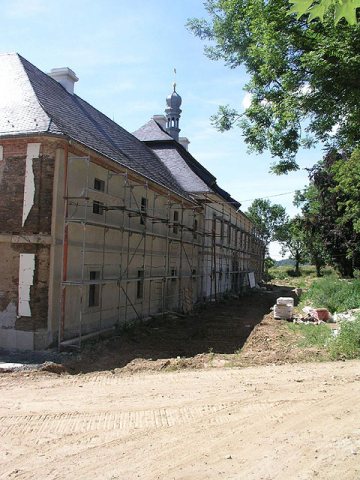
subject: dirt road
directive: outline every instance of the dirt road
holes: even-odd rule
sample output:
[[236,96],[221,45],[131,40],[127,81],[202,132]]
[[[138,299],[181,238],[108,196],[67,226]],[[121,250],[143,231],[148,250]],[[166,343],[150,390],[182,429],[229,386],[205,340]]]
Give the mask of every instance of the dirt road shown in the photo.
[[220,369],[146,373],[126,375],[117,371],[83,374],[74,376],[39,373],[4,374],[0,376],[1,399],[0,406],[0,479],[108,479],[183,480],[222,479],[232,480],[315,479],[358,480],[360,476],[360,361],[346,362],[253,367],[241,369]]

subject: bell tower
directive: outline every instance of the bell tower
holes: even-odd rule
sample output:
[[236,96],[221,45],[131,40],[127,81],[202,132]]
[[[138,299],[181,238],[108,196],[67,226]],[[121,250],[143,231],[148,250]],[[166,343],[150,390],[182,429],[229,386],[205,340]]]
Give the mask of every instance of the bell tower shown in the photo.
[[[179,121],[182,110],[180,108],[182,101],[181,97],[176,91],[176,83],[174,80],[173,87],[173,91],[166,99],[166,107],[165,111],[166,117],[166,131],[174,140],[179,141],[179,134],[180,130],[179,125]],[[176,70],[173,71],[176,73]]]

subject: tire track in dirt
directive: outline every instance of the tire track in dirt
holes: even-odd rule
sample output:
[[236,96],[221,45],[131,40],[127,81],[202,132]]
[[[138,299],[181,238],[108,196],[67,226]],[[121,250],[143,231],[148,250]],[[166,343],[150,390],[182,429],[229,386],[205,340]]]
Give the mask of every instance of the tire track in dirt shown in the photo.
[[37,436],[50,433],[54,434],[65,435],[69,433],[84,433],[92,431],[123,430],[141,429],[170,427],[187,423],[191,423],[197,419],[232,407],[238,402],[233,402],[228,404],[224,403],[217,405],[205,405],[197,407],[167,408],[119,412],[101,412],[89,413],[71,412],[51,414],[13,415],[4,416],[0,417],[0,435],[2,439],[8,436]]

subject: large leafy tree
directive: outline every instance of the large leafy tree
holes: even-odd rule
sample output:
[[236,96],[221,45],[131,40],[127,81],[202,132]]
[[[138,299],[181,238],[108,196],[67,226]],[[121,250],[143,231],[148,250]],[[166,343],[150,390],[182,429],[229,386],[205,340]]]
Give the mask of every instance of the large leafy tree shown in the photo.
[[307,258],[307,247],[304,234],[302,220],[300,216],[297,216],[292,219],[288,221],[286,225],[282,229],[279,239],[282,245],[282,255],[284,255],[289,252],[291,257],[295,262],[295,273],[298,277],[300,274],[300,263],[304,262]]
[[251,78],[244,89],[250,94],[251,104],[243,113],[229,106],[221,106],[212,120],[220,130],[227,130],[237,123],[241,128],[246,142],[251,150],[260,153],[267,150],[280,159],[273,168],[276,174],[298,169],[295,158],[299,148],[311,146],[315,142],[321,141],[329,151],[333,148],[350,151],[360,143],[360,24],[349,25],[342,19],[335,27],[332,15],[325,15],[323,21],[313,21],[308,23],[304,17],[297,19],[295,14],[290,13],[290,4],[288,0],[208,0],[204,3],[211,19],[190,19],[187,27],[196,35],[209,43],[205,48],[206,55],[213,60],[222,60],[232,69],[244,65]]
[[360,179],[359,173],[360,159],[355,152],[349,160],[334,152],[326,154],[324,159],[313,167],[309,172],[310,180],[310,186],[303,192],[298,192],[296,199],[296,205],[301,206],[304,230],[308,236],[308,242],[318,243],[324,250],[331,263],[336,266],[343,276],[352,277],[355,269],[360,269],[360,234],[359,201]]
[[281,234],[283,226],[288,222],[288,216],[284,207],[279,204],[272,204],[268,199],[255,199],[246,212],[246,214],[252,221],[256,228],[258,235],[263,241],[267,249],[270,242],[278,240],[280,234]]
[[350,158],[343,161],[335,162],[332,168],[332,171],[336,185],[331,192],[337,194],[339,207],[344,214],[338,219],[338,223],[340,226],[346,224],[347,222],[351,222],[354,232],[360,234],[360,148],[357,148],[352,154]]

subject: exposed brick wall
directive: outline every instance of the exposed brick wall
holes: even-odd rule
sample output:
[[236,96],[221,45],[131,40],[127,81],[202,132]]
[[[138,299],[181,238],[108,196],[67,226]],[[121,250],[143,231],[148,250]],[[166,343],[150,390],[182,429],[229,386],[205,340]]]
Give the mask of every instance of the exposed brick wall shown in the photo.
[[[56,147],[62,146],[58,140],[39,138],[18,140],[4,140],[0,139],[0,143],[3,147],[3,161],[0,161],[0,233],[22,234],[51,234],[52,197]],[[22,220],[27,143],[41,142],[39,158],[33,160],[33,168],[35,188],[34,203],[23,227]]]
[[21,229],[23,202],[26,152],[26,143],[17,141],[17,143],[1,142],[4,148],[3,155],[3,161],[0,161],[0,233],[19,233]]
[[[31,317],[21,317],[16,320],[15,329],[33,331],[47,327],[48,305],[48,291],[50,250],[49,246],[28,244],[13,244],[12,246],[13,250],[22,253],[35,253],[35,268],[33,280],[33,284],[30,289],[30,303]],[[17,284],[18,282],[18,271],[17,273]]]
[[[0,144],[3,148],[3,159],[0,163],[0,234],[24,235],[51,234],[51,222],[56,148],[64,148],[64,141],[54,138],[45,138],[33,137],[21,139],[0,139]],[[24,317],[16,318],[13,329],[27,331],[34,331],[47,328],[48,318],[48,291],[50,260],[50,246],[28,242],[18,243],[12,243],[10,239],[0,242],[0,272],[4,271],[4,278],[0,278],[0,313],[6,311],[9,305],[18,305],[19,261],[20,253],[35,253],[35,267],[33,284],[30,288],[30,303],[31,317]],[[27,148],[27,143],[41,143],[39,158],[33,160],[32,164],[35,190],[34,202],[23,227],[22,223],[25,174]]]

